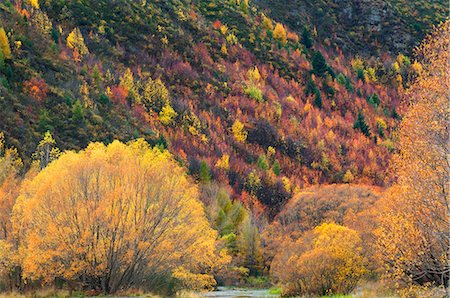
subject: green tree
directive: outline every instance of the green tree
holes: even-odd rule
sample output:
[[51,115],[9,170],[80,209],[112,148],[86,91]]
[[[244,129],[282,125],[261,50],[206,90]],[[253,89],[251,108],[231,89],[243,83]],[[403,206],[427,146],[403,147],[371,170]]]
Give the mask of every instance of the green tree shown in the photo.
[[322,108],[323,103],[322,102],[322,97],[320,92],[317,88],[314,93],[315,95],[314,101],[314,105],[318,107],[318,108]]
[[359,130],[365,135],[368,137],[372,136],[371,135],[370,128],[366,122],[363,114],[361,110],[360,112],[359,110],[356,122],[354,124],[353,128],[357,130]]
[[259,156],[257,161],[257,165],[259,169],[266,171],[269,169],[269,166],[267,162],[266,156],[263,154]]
[[120,79],[120,86],[127,90],[128,91],[128,95],[134,105],[136,103],[138,104],[142,103],[142,101],[139,93],[135,85],[133,74],[130,69],[131,68],[127,68],[125,72],[121,78]]
[[301,35],[301,43],[308,49],[312,47],[313,43],[313,42],[310,31],[305,27],[304,26]]
[[96,63],[92,71],[92,79],[97,87],[98,86],[101,84],[101,83],[103,79],[98,67]]
[[324,57],[320,51],[316,51],[314,54],[312,61],[313,73],[319,76],[323,77],[327,71],[328,70],[328,66],[326,62]]
[[201,161],[200,165],[199,174],[199,180],[204,183],[210,182],[212,177],[210,169],[206,161]]
[[158,113],[169,103],[169,91],[161,80],[160,78],[154,80],[150,77],[145,84],[144,88],[143,97],[142,99],[143,103],[149,110],[153,110]]
[[80,101],[78,100],[76,100],[73,105],[72,108],[72,119],[77,122],[83,121],[85,116],[84,113],[84,108]]
[[279,162],[276,160],[273,165],[272,168],[272,170],[276,176],[280,176],[281,172],[281,170]]
[[237,242],[237,245],[239,252],[240,261],[242,265],[249,269],[251,275],[257,275],[258,273],[262,273],[263,263],[262,255],[260,238],[260,234],[256,225],[252,223],[251,218],[247,215],[245,219],[242,224]]

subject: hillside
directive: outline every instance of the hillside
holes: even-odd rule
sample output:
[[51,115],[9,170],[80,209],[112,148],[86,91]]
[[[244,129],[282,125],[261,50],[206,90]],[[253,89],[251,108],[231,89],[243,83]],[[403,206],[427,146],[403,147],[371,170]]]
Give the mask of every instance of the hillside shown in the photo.
[[0,5],[0,16],[13,52],[2,69],[0,130],[5,132],[8,142],[18,148],[26,163],[45,132],[50,130],[62,150],[83,148],[91,141],[110,142],[115,139],[126,141],[140,137],[169,149],[197,180],[213,179],[233,187],[234,196],[249,204],[256,199],[273,215],[296,188],[322,183],[360,182],[384,186],[387,178],[384,171],[394,148],[392,137],[401,110],[398,92],[415,77],[416,65],[404,56],[365,61],[313,44],[311,32],[304,32],[300,37],[286,26],[268,19],[253,3],[226,1],[162,1],[137,3],[125,0],[105,1],[67,1],[48,0],[35,4],[25,1],[6,2]]
[[316,1],[298,0],[260,0],[256,3],[272,17],[287,24],[291,29],[297,32],[302,32],[303,28],[316,28],[319,40],[338,46],[346,52],[355,54],[381,56],[385,51],[395,55],[399,53],[410,54],[413,48],[417,46],[431,28],[448,18],[448,2],[443,0],[429,1],[417,0],[413,1],[397,0],[341,0],[337,1],[325,0]]

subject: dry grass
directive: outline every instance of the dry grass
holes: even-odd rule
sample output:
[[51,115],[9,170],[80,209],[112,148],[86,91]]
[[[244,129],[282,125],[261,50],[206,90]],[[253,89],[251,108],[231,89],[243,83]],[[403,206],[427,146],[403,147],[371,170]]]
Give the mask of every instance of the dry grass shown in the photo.
[[[71,296],[68,291],[64,290],[46,289],[36,291],[23,294],[22,293],[14,292],[0,293],[0,298],[57,298],[86,297],[90,297],[87,295],[85,295],[81,292],[73,292]],[[164,298],[163,296],[155,295],[150,293],[146,293],[137,291],[128,292],[118,293],[112,297],[128,297],[151,298]],[[203,297],[203,295],[189,291],[180,291],[176,296],[176,298],[199,298]],[[108,297],[106,296],[97,296],[100,297]]]

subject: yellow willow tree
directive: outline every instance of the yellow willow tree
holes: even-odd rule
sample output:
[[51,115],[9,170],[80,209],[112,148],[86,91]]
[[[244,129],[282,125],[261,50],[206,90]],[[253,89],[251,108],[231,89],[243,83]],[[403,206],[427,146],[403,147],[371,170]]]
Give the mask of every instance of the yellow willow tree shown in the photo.
[[450,297],[449,289],[450,263],[450,234],[449,161],[450,77],[449,70],[450,22],[445,22],[417,49],[417,55],[424,68],[420,76],[407,92],[406,97],[410,102],[410,107],[402,122],[399,132],[398,152],[393,161],[393,169],[398,179],[381,203],[380,218],[380,227],[376,232],[378,236],[378,246],[382,259],[386,263],[389,275],[408,282],[423,284],[430,282],[447,288],[447,297]]
[[288,240],[283,243],[283,248],[275,256],[271,264],[271,270],[272,276],[282,285],[284,295],[315,295],[346,294],[351,292],[366,272],[365,260],[362,254],[362,240],[356,231],[349,228],[332,223],[325,223],[312,230],[307,232],[295,242]]
[[207,273],[219,263],[215,251],[216,232],[210,228],[197,194],[197,187],[190,183],[183,169],[177,165],[168,152],[150,148],[144,140],[138,140],[126,145],[117,141],[107,146],[100,143],[91,143],[84,151],[63,153],[60,158],[47,166],[35,178],[25,183],[14,209],[13,218],[16,234],[24,252],[22,265],[25,278],[50,282],[57,278],[80,284],[84,287],[109,293],[130,287],[150,287],[158,282],[156,277],[171,276],[191,287],[209,287],[215,284],[214,278]]
[[5,240],[9,240],[11,235],[11,223],[10,218],[13,207],[19,191],[20,180],[18,177],[19,172],[22,168],[23,164],[16,149],[6,147],[5,142],[4,134],[0,131],[0,241]]

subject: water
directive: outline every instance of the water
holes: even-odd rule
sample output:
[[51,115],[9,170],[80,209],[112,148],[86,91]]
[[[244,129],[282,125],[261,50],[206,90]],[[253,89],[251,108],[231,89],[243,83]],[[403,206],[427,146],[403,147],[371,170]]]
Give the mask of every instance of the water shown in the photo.
[[278,295],[270,294],[268,289],[244,289],[224,287],[218,287],[218,290],[213,292],[209,292],[204,294],[204,297],[219,298],[239,298],[254,297],[275,298],[279,297]]

